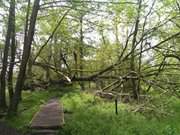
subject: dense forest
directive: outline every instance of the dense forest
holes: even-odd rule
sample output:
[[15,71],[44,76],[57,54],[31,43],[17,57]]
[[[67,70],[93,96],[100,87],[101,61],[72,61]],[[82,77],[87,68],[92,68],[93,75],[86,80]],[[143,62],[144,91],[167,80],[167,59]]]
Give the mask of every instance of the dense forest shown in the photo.
[[56,134],[63,135],[88,135],[92,134],[97,135],[180,135],[180,1],[176,0],[0,0],[0,121],[19,132],[26,134],[30,132],[29,125],[35,113],[50,100],[55,98],[63,105],[65,124],[60,128]]

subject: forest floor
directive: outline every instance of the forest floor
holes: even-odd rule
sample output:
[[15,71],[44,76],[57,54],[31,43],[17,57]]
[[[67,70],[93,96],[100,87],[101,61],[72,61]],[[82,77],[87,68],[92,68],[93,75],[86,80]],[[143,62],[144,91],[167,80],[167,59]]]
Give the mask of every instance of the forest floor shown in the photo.
[[[24,133],[28,132],[28,127],[33,116],[39,109],[41,105],[46,103],[49,99],[57,97],[61,103],[63,103],[65,115],[65,124],[63,128],[59,130],[59,135],[180,135],[180,100],[174,97],[170,98],[168,97],[162,98],[155,102],[160,104],[166,100],[168,104],[165,109],[172,115],[163,116],[165,115],[156,114],[152,110],[148,112],[144,113],[135,112],[129,111],[137,105],[133,104],[118,103],[118,115],[115,115],[114,102],[105,101],[99,98],[94,101],[94,96],[90,93],[85,91],[83,92],[76,88],[59,88],[57,89],[51,89],[48,91],[37,91],[31,92],[27,91],[23,92],[23,100],[19,107],[19,115],[15,117],[4,119],[5,122],[11,126],[14,127]],[[158,110],[162,108],[157,108]]]

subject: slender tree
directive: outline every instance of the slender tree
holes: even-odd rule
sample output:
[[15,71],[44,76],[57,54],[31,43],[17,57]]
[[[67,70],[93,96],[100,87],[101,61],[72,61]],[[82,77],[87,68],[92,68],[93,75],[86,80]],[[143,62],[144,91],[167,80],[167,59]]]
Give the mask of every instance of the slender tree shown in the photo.
[[11,42],[10,53],[11,51],[10,56],[10,62],[8,72],[8,87],[9,95],[9,99],[11,102],[13,95],[13,72],[15,60],[16,48],[16,38],[15,23],[15,3],[14,5],[12,15],[11,22],[12,20],[12,27],[11,38]]
[[38,12],[40,6],[39,3],[40,5],[40,0],[35,0],[34,3],[31,15],[29,27],[27,35],[27,39],[24,42],[23,53],[21,62],[20,66],[20,70],[18,76],[15,88],[15,92],[13,96],[12,102],[10,103],[9,112],[7,113],[11,114],[16,113],[18,108],[18,106],[20,99],[22,89],[24,82],[25,77],[26,67],[30,54],[31,50],[31,46],[33,39],[35,28],[36,21]]
[[[5,92],[6,86],[6,75],[8,64],[8,54],[11,41],[11,37],[12,33],[15,33],[11,31],[13,31],[13,22],[15,22],[10,19],[14,18],[15,6],[15,0],[11,0],[10,3],[9,13],[8,24],[6,38],[5,42],[5,46],[3,56],[2,68],[0,78],[0,108],[5,109],[6,107],[6,90]],[[13,39],[12,42],[14,42]]]
[[[79,52],[79,68],[81,72],[80,72],[79,76],[82,77],[83,75],[83,71],[82,73],[83,67],[83,56],[84,58],[83,54],[84,56],[83,52],[84,54],[83,49],[83,43],[84,45],[83,40],[84,39],[83,35],[84,37],[83,32],[83,15],[80,15],[80,39],[79,50],[78,54]],[[81,89],[84,90],[85,89],[84,86],[83,82],[80,82]]]

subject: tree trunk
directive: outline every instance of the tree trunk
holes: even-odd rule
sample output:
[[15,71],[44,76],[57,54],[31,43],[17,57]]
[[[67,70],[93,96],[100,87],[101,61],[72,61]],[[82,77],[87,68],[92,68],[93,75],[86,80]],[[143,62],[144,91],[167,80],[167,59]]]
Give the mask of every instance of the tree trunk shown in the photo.
[[[138,32],[139,24],[140,13],[141,7],[141,0],[139,0],[139,4],[137,18],[135,23],[135,27],[134,34],[132,42],[131,56],[130,67],[131,71],[134,71],[134,73],[136,69],[135,68],[135,55],[136,41],[137,36]],[[132,78],[131,81],[132,86],[133,94],[134,99],[138,99],[139,95],[138,90],[137,92],[137,87],[136,80]]]
[[[50,46],[48,47],[50,47],[48,52],[47,61],[48,62],[50,63],[51,61],[53,52],[52,51],[52,44],[50,44]],[[50,69],[49,68],[45,68],[46,70],[45,79],[46,81],[50,81],[51,80],[50,75]],[[54,57],[54,63],[56,70],[58,68],[56,64],[57,64],[56,61],[56,57]],[[56,43],[55,44],[56,46]]]
[[6,86],[6,75],[8,63],[8,55],[10,43],[12,30],[13,22],[11,19],[13,18],[13,16],[15,9],[15,0],[11,0],[10,5],[9,12],[8,25],[6,37],[5,44],[4,52],[3,57],[2,65],[2,69],[0,77],[0,108],[5,109],[6,107],[6,90],[5,92]]
[[74,74],[74,77],[78,77],[78,66],[77,53],[75,50],[73,53],[74,61],[74,65],[76,70]]
[[14,93],[12,102],[10,103],[9,112],[7,113],[12,114],[13,114],[17,112],[19,102],[21,94],[21,92],[24,82],[25,77],[26,67],[30,54],[31,50],[31,46],[34,34],[36,21],[37,15],[38,13],[40,0],[35,0],[34,3],[34,4],[31,15],[29,29],[27,34],[27,38],[24,42],[23,52],[22,59],[20,66],[20,70],[18,76],[15,89],[15,93]]
[[[31,54],[29,57],[28,63],[27,72],[26,78],[28,79],[28,85],[31,86],[32,82],[32,69],[33,59]],[[29,23],[28,25],[29,21],[29,17],[30,7],[31,2],[32,1],[28,0],[27,12],[26,10],[27,14],[26,15],[26,20],[24,34],[24,43],[27,39],[28,29]]]
[[[80,40],[79,53],[80,57],[79,55],[79,67],[80,71],[84,70],[83,69],[83,37],[84,39],[83,34],[83,15],[81,15],[80,18]],[[84,83],[82,82],[80,82],[81,89],[84,90],[85,88],[84,87]],[[79,76],[82,77],[83,76],[83,72],[81,72],[80,72]]]
[[30,87],[33,82],[33,75],[32,71],[33,59],[31,54],[29,57],[29,58],[27,66],[27,73],[26,78],[28,81],[27,82],[29,86],[30,84]]
[[16,40],[15,36],[16,38],[15,25],[15,2],[14,5],[12,15],[12,19],[11,17],[12,22],[12,26],[11,41],[11,45],[10,50],[11,48],[11,52],[10,56],[11,54],[10,61],[8,75],[8,85],[9,97],[9,101],[11,102],[13,95],[14,91],[13,93],[13,72],[15,59],[16,49]]

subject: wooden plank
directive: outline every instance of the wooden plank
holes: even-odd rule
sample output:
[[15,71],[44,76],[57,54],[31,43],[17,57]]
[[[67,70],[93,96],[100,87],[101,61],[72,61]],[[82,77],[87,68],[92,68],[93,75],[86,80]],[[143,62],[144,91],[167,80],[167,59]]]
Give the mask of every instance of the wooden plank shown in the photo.
[[54,130],[50,129],[46,130],[48,129],[35,129],[37,130],[32,130],[31,134],[29,135],[57,135],[59,130]]
[[37,112],[35,116],[33,118],[30,125],[30,128],[35,129],[57,129],[61,127],[64,123],[64,115],[62,103],[61,105],[58,100],[52,99],[54,100],[51,100],[45,105],[40,108],[39,112]]

